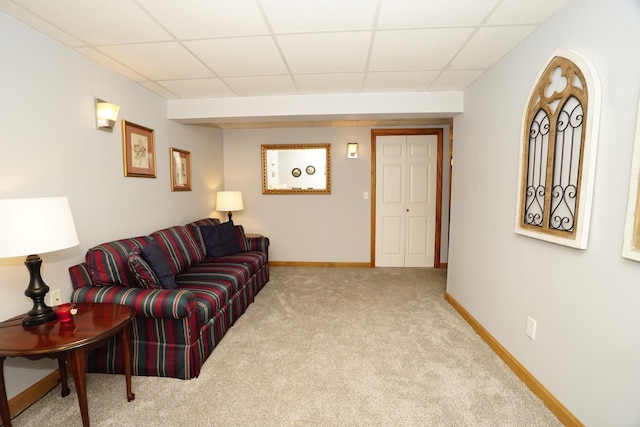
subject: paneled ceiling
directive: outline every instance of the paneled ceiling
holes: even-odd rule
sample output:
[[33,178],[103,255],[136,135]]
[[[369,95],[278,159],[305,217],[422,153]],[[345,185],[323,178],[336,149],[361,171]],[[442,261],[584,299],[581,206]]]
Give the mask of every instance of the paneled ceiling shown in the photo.
[[0,10],[167,99],[223,98],[278,95],[450,91],[461,91],[572,0],[186,0],[0,0]]

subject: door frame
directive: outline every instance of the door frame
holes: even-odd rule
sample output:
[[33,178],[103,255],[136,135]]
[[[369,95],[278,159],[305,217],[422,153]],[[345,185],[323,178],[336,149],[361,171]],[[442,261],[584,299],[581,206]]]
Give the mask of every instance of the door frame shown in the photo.
[[[377,157],[376,152],[377,136],[383,136],[436,135],[438,140],[437,155],[436,200],[435,240],[434,257],[434,268],[441,268],[440,256],[441,240],[442,214],[442,184],[443,162],[443,138],[444,130],[441,126],[437,128],[419,128],[385,129],[371,129],[371,185],[370,210],[371,214],[370,247],[370,266],[375,268],[376,228],[376,175]],[[451,158],[452,147],[451,143],[452,128],[451,124],[449,128],[450,136],[449,157]],[[451,177],[449,177],[449,183],[451,183]]]

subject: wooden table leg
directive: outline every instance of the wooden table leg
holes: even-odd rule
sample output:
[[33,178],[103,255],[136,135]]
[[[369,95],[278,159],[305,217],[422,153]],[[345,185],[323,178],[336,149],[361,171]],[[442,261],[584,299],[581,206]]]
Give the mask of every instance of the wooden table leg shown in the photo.
[[135,398],[135,394],[132,392],[131,375],[131,346],[129,326],[127,326],[121,331],[120,337],[122,344],[126,385],[127,396],[127,400],[132,402]]
[[89,427],[89,419],[87,398],[86,391],[86,361],[87,355],[83,348],[79,348],[69,352],[69,362],[76,389],[83,425],[85,427]]
[[8,403],[5,386],[3,370],[3,365],[6,358],[4,357],[0,357],[0,414],[2,421],[3,427],[11,427],[11,418]]
[[66,363],[66,359],[63,357],[58,357],[58,361],[60,376],[61,387],[62,389],[61,393],[62,397],[66,397],[70,393],[70,389],[68,387],[67,376]]

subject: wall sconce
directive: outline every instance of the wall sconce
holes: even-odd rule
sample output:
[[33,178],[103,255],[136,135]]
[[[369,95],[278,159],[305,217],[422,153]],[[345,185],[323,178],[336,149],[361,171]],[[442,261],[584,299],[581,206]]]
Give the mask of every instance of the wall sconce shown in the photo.
[[118,117],[120,106],[104,101],[100,99],[96,98],[95,101],[96,127],[99,129],[107,131],[112,132]]
[[347,146],[347,158],[358,158],[358,143],[348,143]]

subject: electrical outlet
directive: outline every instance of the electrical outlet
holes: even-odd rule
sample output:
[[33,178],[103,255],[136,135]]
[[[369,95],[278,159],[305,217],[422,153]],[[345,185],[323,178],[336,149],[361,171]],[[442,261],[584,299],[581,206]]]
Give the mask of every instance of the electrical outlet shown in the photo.
[[50,292],[50,306],[56,306],[61,304],[62,303],[61,298],[61,289],[57,289]]
[[529,316],[527,319],[526,334],[533,340],[535,340],[535,337],[537,324],[536,320],[532,318]]

